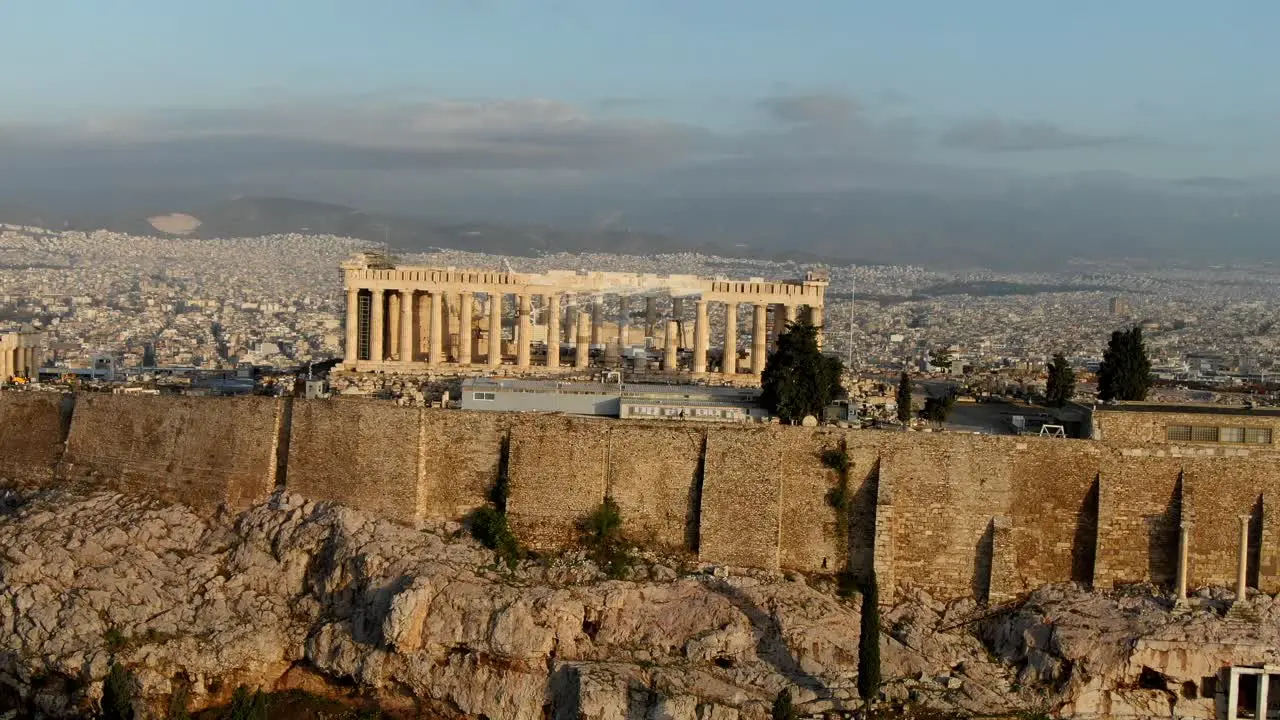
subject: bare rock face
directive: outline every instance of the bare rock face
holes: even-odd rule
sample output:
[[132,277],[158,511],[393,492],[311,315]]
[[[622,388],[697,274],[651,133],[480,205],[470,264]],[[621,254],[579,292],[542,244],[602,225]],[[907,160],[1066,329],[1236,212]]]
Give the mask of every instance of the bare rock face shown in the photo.
[[[36,495],[0,516],[0,694],[18,696],[26,708],[57,716],[75,716],[94,704],[112,663],[124,664],[134,675],[142,710],[163,708],[179,686],[187,689],[192,710],[225,702],[238,685],[269,690],[299,686],[340,695],[353,685],[406,712],[441,718],[751,720],[766,717],[777,692],[789,687],[803,712],[836,713],[857,708],[858,600],[836,598],[830,581],[679,572],[674,564],[655,560],[635,573],[645,581],[609,581],[571,554],[557,564],[499,570],[491,553],[458,534],[456,526],[424,533],[369,518],[351,510],[283,494],[235,518],[210,521],[183,507],[109,493],[84,494],[62,489]],[[1199,673],[1227,655],[1200,656],[1185,644],[1225,633],[1217,620],[1172,615],[1152,600],[1109,598],[1059,587],[1034,595],[1024,606],[975,625],[981,611],[971,601],[945,605],[908,590],[898,606],[883,612],[881,647],[885,698],[957,711],[994,714],[1047,702],[1081,713],[1169,706],[1166,693],[1127,694],[1149,663]]]

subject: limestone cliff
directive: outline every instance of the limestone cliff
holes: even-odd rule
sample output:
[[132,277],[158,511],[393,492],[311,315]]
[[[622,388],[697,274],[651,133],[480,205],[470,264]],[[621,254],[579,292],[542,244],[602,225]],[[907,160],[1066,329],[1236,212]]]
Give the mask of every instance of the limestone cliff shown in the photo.
[[[209,520],[186,508],[132,496],[61,488],[10,498],[0,523],[0,694],[26,709],[70,717],[93,705],[113,661],[129,668],[143,702],[155,713],[180,686],[187,688],[192,710],[225,701],[238,685],[268,689],[301,686],[338,696],[356,691],[376,696],[390,709],[445,718],[531,719],[552,718],[763,718],[779,689],[790,686],[803,711],[818,713],[857,708],[856,673],[859,619],[856,600],[839,600],[830,580],[699,572],[669,559],[647,558],[628,581],[604,581],[590,564],[572,555],[506,572],[454,525],[419,532],[336,506],[281,493],[237,516]],[[1153,599],[1108,597],[1057,587],[1003,613],[985,615],[969,601],[940,606],[921,593],[907,593],[884,615],[882,645],[886,696],[950,710],[992,713],[1033,706],[1112,713],[1178,703],[1181,716],[1204,706],[1204,700],[1183,698],[1180,671],[1199,673],[1217,662],[1252,660],[1249,649],[1222,650],[1238,636],[1261,637],[1275,649],[1279,610],[1259,599],[1254,616],[1221,619],[1210,597],[1198,611],[1175,616]],[[1156,666],[1170,690],[1130,689],[1143,667]],[[1203,656],[1198,646],[1209,637],[1227,643]]]

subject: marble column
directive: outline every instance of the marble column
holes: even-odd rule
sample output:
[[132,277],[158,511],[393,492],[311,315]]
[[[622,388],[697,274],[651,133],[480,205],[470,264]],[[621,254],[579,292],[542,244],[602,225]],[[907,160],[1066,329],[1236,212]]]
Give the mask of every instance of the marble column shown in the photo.
[[556,369],[560,367],[560,354],[561,332],[560,326],[561,312],[561,297],[558,293],[547,296],[547,346],[546,367]]
[[414,295],[413,291],[407,289],[401,291],[399,331],[399,344],[400,362],[411,363],[415,361],[413,325]]
[[603,343],[602,337],[603,329],[603,296],[596,296],[592,302],[592,321],[590,337],[591,344],[598,346]]
[[677,340],[678,328],[678,323],[674,320],[669,320],[667,324],[664,351],[663,371],[675,371],[678,367],[678,344]]
[[443,292],[434,289],[431,294],[430,320],[428,354],[428,365],[437,366],[444,362],[444,301]]
[[417,296],[417,355],[425,358],[429,352],[429,337],[432,299],[430,294],[425,292]]
[[1247,602],[1247,572],[1249,529],[1250,515],[1239,515],[1240,526],[1239,537],[1236,588],[1236,602]]
[[684,311],[684,303],[682,298],[672,298],[672,320],[676,322],[677,326],[676,333],[676,348],[683,347],[685,339],[683,331]]
[[531,339],[531,303],[529,294],[518,294],[517,299],[517,368],[526,369],[530,367]]
[[630,345],[630,319],[628,316],[628,297],[625,295],[618,295],[619,306],[618,325],[618,343],[619,347],[624,349]]
[[473,333],[474,297],[472,292],[464,291],[459,294],[459,333],[458,362],[462,365],[470,365],[472,361],[474,331]]
[[646,296],[645,301],[645,337],[655,337],[657,321],[657,317],[656,298],[652,296]]
[[580,311],[577,316],[576,323],[575,362],[575,369],[586,369],[589,363],[590,321],[590,315],[584,311]]
[[388,347],[387,354],[389,360],[396,361],[401,360],[400,338],[401,302],[401,294],[397,291],[393,291],[387,298]]
[[768,339],[767,332],[767,320],[768,304],[757,302],[754,306],[752,340],[751,369],[753,375],[761,376],[765,365]]
[[488,355],[487,359],[489,367],[499,367],[502,363],[502,327],[501,323],[503,294],[499,293],[490,293],[489,310]]
[[707,307],[707,301],[699,298],[695,303],[694,349],[693,354],[693,373],[698,374],[705,374],[707,367],[708,340],[709,333]]
[[793,305],[788,304],[782,306],[783,310],[783,324],[780,332],[785,332],[788,326],[796,321],[797,317],[797,307]]
[[1188,572],[1188,560],[1189,522],[1180,523],[1179,535],[1176,580],[1176,603],[1185,604],[1187,600]]
[[725,324],[723,357],[721,370],[725,374],[734,375],[737,371],[737,303],[732,301],[725,304],[726,315]]
[[[358,323],[359,288],[350,288],[347,292],[347,301],[345,330],[344,363],[347,367],[354,368],[358,360]],[[0,368],[0,380],[4,380],[3,368]]]
[[386,307],[384,290],[380,289],[371,290],[370,351],[370,362],[382,363],[385,357],[384,352],[384,315]]

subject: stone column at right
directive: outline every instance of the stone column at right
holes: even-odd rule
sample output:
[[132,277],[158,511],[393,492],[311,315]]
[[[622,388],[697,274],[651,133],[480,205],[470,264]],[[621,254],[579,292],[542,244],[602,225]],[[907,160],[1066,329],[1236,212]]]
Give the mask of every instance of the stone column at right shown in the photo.
[[592,311],[590,340],[591,344],[599,346],[603,343],[602,335],[603,333],[603,296],[595,296],[592,301]]
[[430,301],[429,337],[428,350],[428,365],[437,366],[443,362],[444,310],[443,293],[437,289],[431,292]]
[[707,310],[707,301],[699,298],[695,303],[694,347],[693,358],[693,373],[698,374],[705,374],[707,366],[708,338],[709,334]]
[[473,341],[473,335],[474,297],[471,291],[462,291],[459,296],[459,344],[457,354],[459,364],[468,365],[472,363]]
[[674,320],[669,320],[667,324],[664,349],[664,355],[663,370],[668,372],[678,370],[678,343],[677,339],[678,329],[678,323]]
[[731,301],[726,304],[725,310],[726,314],[725,322],[724,343],[722,365],[722,372],[729,375],[736,374],[737,370],[737,302]]
[[585,311],[579,311],[576,320],[575,367],[580,370],[588,368],[589,362],[590,338],[590,314]]
[[561,297],[558,293],[546,296],[547,306],[546,367],[556,369],[560,367],[561,332],[560,328],[561,310]]
[[820,350],[823,345],[824,330],[823,325],[823,309],[822,305],[816,304],[809,305],[808,317],[809,323],[818,329],[816,336],[818,346]]
[[619,306],[618,327],[618,344],[621,349],[624,349],[630,345],[630,319],[628,315],[628,309],[629,299],[627,295],[618,295]]
[[767,326],[767,320],[768,304],[757,302],[754,306],[752,342],[751,370],[753,375],[758,376],[762,375],[765,364],[768,339]]
[[[358,314],[359,288],[349,288],[347,292],[347,302],[345,332],[344,365],[350,368],[354,368],[358,360]],[[0,382],[5,378],[0,377]]]
[[527,294],[518,294],[517,299],[517,367],[521,369],[527,369],[530,365],[531,343],[531,297]]
[[489,292],[489,324],[487,357],[488,367],[499,367],[502,363],[502,350],[501,346],[502,336],[501,318],[502,314],[502,293]]
[[370,333],[370,362],[382,363],[385,359],[384,350],[384,328],[385,298],[384,290],[376,289],[371,292],[370,321],[371,328]]

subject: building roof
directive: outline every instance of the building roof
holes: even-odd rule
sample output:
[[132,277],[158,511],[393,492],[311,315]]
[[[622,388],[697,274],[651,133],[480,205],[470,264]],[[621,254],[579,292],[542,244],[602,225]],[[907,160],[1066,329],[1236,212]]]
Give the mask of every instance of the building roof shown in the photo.
[[1175,404],[1140,402],[1124,402],[1097,406],[1095,411],[1106,412],[1131,412],[1181,414],[1225,415],[1267,417],[1280,417],[1280,407],[1248,407],[1237,405],[1220,405],[1208,403],[1197,404],[1193,403]]

